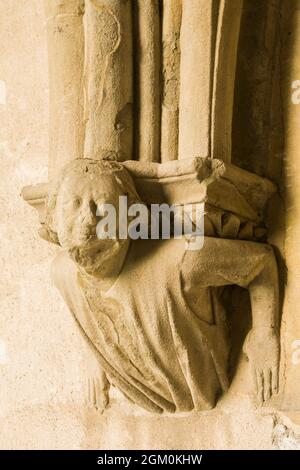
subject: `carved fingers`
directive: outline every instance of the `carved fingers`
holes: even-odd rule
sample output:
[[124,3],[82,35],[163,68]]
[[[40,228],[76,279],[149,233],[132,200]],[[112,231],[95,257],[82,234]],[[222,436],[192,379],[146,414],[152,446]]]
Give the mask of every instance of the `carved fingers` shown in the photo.
[[278,366],[271,368],[271,378],[272,394],[277,394],[279,390],[279,373]]
[[86,403],[89,408],[92,408],[102,412],[108,407],[109,401],[109,391],[110,385],[106,375],[103,373],[96,377],[90,377],[87,379],[86,392]]
[[261,329],[255,329],[250,332],[245,342],[244,351],[247,355],[249,359],[253,382],[255,386],[257,399],[260,404],[262,404],[267,401],[278,392],[279,360],[279,336],[274,328],[265,327]]
[[257,399],[260,404],[262,404],[270,399],[270,398],[278,393],[278,367],[269,368],[269,367],[263,370],[257,370],[253,364],[252,366],[252,375],[254,383],[256,390]]
[[261,372],[256,370],[253,366],[252,368],[253,370],[253,374],[256,387],[256,393],[259,403],[262,403],[264,398],[263,387],[263,376]]

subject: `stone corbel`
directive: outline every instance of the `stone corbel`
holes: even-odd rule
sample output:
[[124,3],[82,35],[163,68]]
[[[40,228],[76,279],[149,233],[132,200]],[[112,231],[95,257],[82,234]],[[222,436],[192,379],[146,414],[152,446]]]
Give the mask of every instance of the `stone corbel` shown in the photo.
[[[45,0],[48,31],[50,90],[50,140],[49,183],[24,187],[22,197],[39,212],[41,238],[59,244],[64,250],[53,262],[53,280],[85,336],[91,344],[108,381],[119,389],[136,404],[152,412],[174,412],[211,409],[228,386],[227,370],[229,353],[225,316],[219,299],[220,287],[235,285],[248,289],[251,301],[252,327],[245,344],[259,402],[267,401],[278,389],[279,346],[278,335],[278,285],[276,260],[272,248],[266,244],[267,236],[264,213],[267,202],[276,192],[276,186],[266,179],[230,164],[235,68],[243,0],[138,0],[134,2],[115,0]],[[204,203],[204,244],[198,251],[188,250],[180,239],[102,239],[98,235],[98,204],[117,203],[118,196],[129,195],[134,202],[180,206]],[[104,380],[103,390],[108,393],[108,382]]]
[[[276,193],[277,187],[270,181],[218,159],[199,158],[165,162],[161,164],[157,163],[130,161],[123,162],[124,167],[130,172],[142,201],[147,205],[167,203],[169,206],[190,204],[204,202],[205,218],[205,235],[226,238],[233,238],[258,241],[266,239],[266,228],[264,222],[264,211],[267,201]],[[39,232],[42,238],[47,237],[43,230],[43,225],[45,221],[45,201],[49,185],[45,183],[32,186],[26,186],[22,191],[22,196],[27,203],[37,209],[41,226]]]
[[[278,298],[276,262],[271,248],[263,243],[254,243],[266,239],[263,213],[267,201],[276,191],[275,185],[269,181],[221,161],[199,158],[157,163],[100,161],[81,158],[69,163],[57,180],[44,185],[25,187],[22,193],[25,200],[39,211],[41,225],[40,234],[42,238],[59,244],[66,250],[54,260],[53,271],[54,281],[85,335],[92,345],[109,382],[118,388],[135,403],[152,412],[172,412],[210,409],[215,404],[217,395],[228,388],[227,365],[229,353],[222,310],[218,297],[218,287],[235,284],[249,289],[252,307],[253,327],[246,341],[245,349],[257,379],[259,400],[264,401],[277,391],[278,369]],[[117,237],[104,243],[96,234],[98,196],[102,201],[104,193],[106,202],[112,203],[118,195],[128,194],[133,199],[148,204],[188,205],[200,202],[204,203],[205,216],[204,245],[198,252],[186,251],[180,240],[121,240]],[[164,367],[170,361],[178,363],[174,372]]]

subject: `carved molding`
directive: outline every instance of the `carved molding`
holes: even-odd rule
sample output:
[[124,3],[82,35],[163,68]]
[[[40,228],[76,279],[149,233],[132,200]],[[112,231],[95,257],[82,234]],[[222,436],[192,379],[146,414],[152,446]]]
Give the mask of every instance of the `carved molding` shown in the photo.
[[[263,240],[267,237],[263,217],[263,213],[266,203],[277,191],[276,185],[268,180],[217,159],[199,158],[167,162],[163,164],[131,161],[123,162],[124,167],[130,172],[142,201],[146,204],[160,204],[164,203],[180,205],[200,202],[204,202],[207,215],[205,219],[205,234],[225,238],[236,238],[248,240]],[[45,183],[26,187],[22,191],[22,197],[32,206],[38,210],[41,224],[45,222],[45,200],[49,185]]]

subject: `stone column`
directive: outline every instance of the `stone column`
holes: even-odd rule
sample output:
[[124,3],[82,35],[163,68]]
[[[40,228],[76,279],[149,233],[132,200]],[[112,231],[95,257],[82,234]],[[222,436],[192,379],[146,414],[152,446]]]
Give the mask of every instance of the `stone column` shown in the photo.
[[181,0],[163,0],[162,31],[162,58],[163,62],[162,67],[162,104],[161,127],[161,161],[174,160],[178,159],[178,135],[179,129],[178,125],[179,111],[180,55],[180,43],[181,11]]
[[133,101],[132,80],[132,4],[131,0],[86,0],[85,15],[85,41],[86,45],[85,64],[85,156],[92,158],[102,158],[112,153],[117,153],[118,159],[122,161],[132,158],[132,105]]
[[136,88],[136,113],[135,118],[136,158],[141,161],[159,161],[160,157],[160,116],[161,112],[160,101],[161,90],[160,83],[161,61],[160,9],[158,0],[135,0],[134,4],[135,28],[135,48],[134,53],[136,58],[135,62]]
[[242,10],[243,0],[221,0],[220,2],[217,29],[215,50],[212,92],[211,123],[211,157],[221,159],[227,162],[231,162],[232,121],[233,117],[234,88],[235,84],[237,50],[239,35]]
[[231,144],[231,127],[236,56],[242,5],[242,0],[183,0],[181,35],[180,95],[179,118],[179,159],[197,156],[207,156],[221,158],[230,162]]
[[47,24],[49,68],[49,108],[50,122],[49,137],[50,141],[49,160],[49,178],[53,176],[70,160],[83,156],[84,127],[83,118],[83,86],[84,52],[83,18],[84,6],[84,0],[44,0]]
[[183,0],[182,5],[181,50],[180,81],[179,139],[179,159],[197,156],[204,157],[210,155],[210,131],[211,109],[213,64],[219,0]]

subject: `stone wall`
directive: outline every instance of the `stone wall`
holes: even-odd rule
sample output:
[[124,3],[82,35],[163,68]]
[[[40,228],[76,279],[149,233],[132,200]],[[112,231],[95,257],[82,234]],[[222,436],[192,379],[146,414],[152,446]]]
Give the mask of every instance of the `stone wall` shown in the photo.
[[[237,371],[228,393],[213,411],[185,416],[153,416],[137,409],[114,391],[110,408],[102,414],[86,406],[86,364],[94,362],[92,355],[78,331],[75,322],[50,280],[50,265],[56,250],[37,237],[37,214],[19,197],[23,185],[47,181],[48,161],[48,92],[47,26],[42,0],[9,0],[0,4],[0,42],[2,46],[0,78],[5,84],[6,98],[0,105],[1,122],[0,137],[2,219],[0,223],[2,272],[0,290],[1,314],[0,329],[0,449],[79,449],[146,449],[214,449],[259,449],[300,447],[299,406],[300,363],[292,359],[296,340],[300,340],[298,279],[300,266],[298,241],[299,209],[299,166],[298,162],[300,106],[291,104],[291,81],[300,79],[300,1],[285,1],[286,6],[277,17],[278,2],[269,1],[271,13],[279,23],[280,45],[270,45],[275,32],[269,31],[268,44],[258,44],[268,56],[271,48],[282,62],[270,68],[278,71],[266,107],[275,109],[273,143],[275,162],[267,174],[281,185],[281,200],[285,198],[286,210],[270,210],[271,241],[277,246],[282,270],[282,284],[287,283],[283,312],[283,361],[280,396],[263,408],[258,408],[251,399],[251,383],[246,359],[240,351]],[[261,138],[261,145],[250,150],[236,140],[236,162],[252,170],[266,171],[261,161],[267,151]],[[245,107],[241,112],[244,133],[256,140],[255,111],[250,123]],[[249,6],[244,21],[240,46],[247,47],[247,31],[257,18]],[[259,82],[257,99],[261,99],[266,70],[261,70],[261,77],[246,77],[248,86],[255,88]],[[258,70],[261,58],[252,50],[238,56],[240,61],[253,60]],[[248,106],[245,91],[239,88],[239,107]],[[238,76],[241,80],[248,69],[240,64]],[[271,126],[263,119],[260,124],[262,133]],[[285,149],[282,155],[280,149],[282,143],[281,128],[284,132]],[[283,114],[276,98],[281,95]],[[263,30],[262,21],[258,23],[259,31]]]

